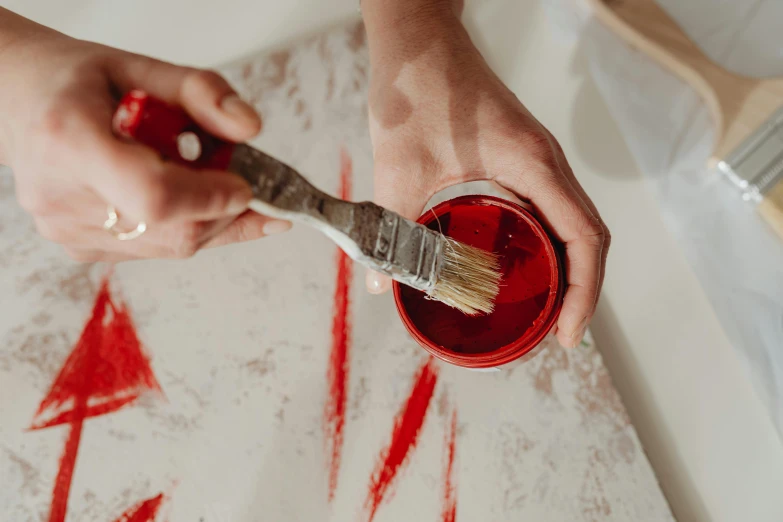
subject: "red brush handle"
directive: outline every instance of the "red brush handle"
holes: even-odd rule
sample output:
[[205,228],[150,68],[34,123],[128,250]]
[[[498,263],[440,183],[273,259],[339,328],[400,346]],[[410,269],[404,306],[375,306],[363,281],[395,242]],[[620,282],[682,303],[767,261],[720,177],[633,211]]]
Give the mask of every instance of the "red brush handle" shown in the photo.
[[[132,139],[156,150],[166,159],[194,168],[210,168],[224,170],[228,168],[234,148],[234,144],[214,137],[198,126],[194,120],[183,110],[155,98],[140,90],[132,90],[123,97],[114,115],[112,124],[114,132],[120,136]],[[185,150],[187,144],[194,145],[193,135],[197,138],[200,149],[196,148],[195,159],[186,159],[182,154]]]

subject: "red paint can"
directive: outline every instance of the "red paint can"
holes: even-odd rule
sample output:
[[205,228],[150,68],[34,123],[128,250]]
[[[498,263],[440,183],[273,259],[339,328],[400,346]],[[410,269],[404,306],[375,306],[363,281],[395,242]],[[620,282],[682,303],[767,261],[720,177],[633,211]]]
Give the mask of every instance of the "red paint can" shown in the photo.
[[538,220],[529,212],[517,204],[496,197],[484,195],[468,195],[449,200],[434,207],[419,218],[419,222],[456,240],[500,255],[503,278],[493,314],[468,316],[439,302],[428,299],[424,293],[394,282],[394,296],[398,312],[409,333],[423,348],[439,359],[458,366],[474,369],[495,369],[518,363],[534,355],[538,346],[554,325],[559,315],[566,287],[562,247],[552,239]]

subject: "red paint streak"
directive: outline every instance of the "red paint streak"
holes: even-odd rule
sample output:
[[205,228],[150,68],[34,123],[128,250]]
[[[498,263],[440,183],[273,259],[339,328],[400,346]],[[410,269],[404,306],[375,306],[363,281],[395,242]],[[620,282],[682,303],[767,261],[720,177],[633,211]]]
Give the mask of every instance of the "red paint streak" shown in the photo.
[[[331,349],[327,374],[328,395],[324,412],[324,429],[327,448],[328,486],[328,500],[332,502],[337,486],[344,436],[345,417],[347,398],[347,387],[349,371],[349,357],[351,328],[349,319],[350,309],[350,293],[353,268],[352,261],[342,250],[338,250],[336,260],[337,268],[336,287],[334,296]],[[349,200],[351,195],[352,162],[344,148],[341,152],[341,169],[339,198]]]
[[350,200],[352,196],[352,160],[348,153],[345,149],[341,149],[340,162],[341,160],[340,185],[338,195],[339,198],[345,200]]
[[49,516],[49,522],[64,522],[66,516],[68,499],[82,432],[84,417],[71,424],[71,428],[60,460],[59,467],[53,490],[53,496]]
[[68,499],[82,432],[84,419],[115,411],[132,402],[145,390],[160,390],[137,336],[128,312],[124,306],[117,306],[112,300],[109,290],[108,281],[104,281],[96,298],[91,315],[84,327],[80,337],[34,416],[30,429],[37,429],[70,423],[70,431],[65,444],[53,490],[53,497],[50,509],[49,522],[63,522],[66,516]]
[[372,521],[381,503],[388,492],[398,472],[415,446],[437,383],[437,367],[434,361],[430,356],[419,369],[409,396],[402,408],[396,417],[389,446],[381,452],[378,462],[371,478],[368,496],[365,505],[369,513],[367,521]]
[[123,513],[115,522],[154,522],[158,512],[165,499],[164,495],[162,493],[154,497],[141,502],[140,502]]
[[446,435],[446,464],[444,476],[444,500],[442,516],[442,522],[456,522],[456,508],[457,504],[456,487],[454,476],[454,464],[456,453],[456,439],[457,413],[454,409],[452,416]]

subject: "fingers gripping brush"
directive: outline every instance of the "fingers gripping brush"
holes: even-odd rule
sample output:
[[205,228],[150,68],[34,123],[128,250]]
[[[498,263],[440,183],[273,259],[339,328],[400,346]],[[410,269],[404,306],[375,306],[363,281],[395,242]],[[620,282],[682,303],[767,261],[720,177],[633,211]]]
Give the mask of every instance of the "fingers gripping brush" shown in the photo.
[[431,297],[470,315],[492,313],[501,278],[499,259],[495,254],[457,242],[384,208],[369,202],[355,203],[340,200],[318,190],[291,167],[246,144],[235,144],[218,139],[202,129],[183,111],[137,90],[129,93],[122,99],[113,119],[114,133],[155,149],[166,159],[195,168],[205,168],[227,170],[239,175],[249,183],[254,193],[249,208],[266,216],[305,224],[322,231],[357,262],[427,294]]

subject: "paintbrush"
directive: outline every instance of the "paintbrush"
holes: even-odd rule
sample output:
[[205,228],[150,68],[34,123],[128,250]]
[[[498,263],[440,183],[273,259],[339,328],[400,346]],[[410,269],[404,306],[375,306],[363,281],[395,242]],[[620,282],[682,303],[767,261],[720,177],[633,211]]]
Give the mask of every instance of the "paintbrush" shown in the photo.
[[609,29],[690,84],[704,98],[715,123],[716,141],[708,166],[715,167],[740,189],[743,199],[757,203],[757,211],[783,240],[783,78],[752,78],[733,73],[715,63],[692,41],[672,18],[653,0],[589,0],[597,16]]
[[439,233],[370,202],[354,203],[335,198],[317,189],[293,168],[246,144],[235,144],[216,138],[202,129],[181,109],[162,102],[137,89],[124,96],[114,116],[113,125],[115,133],[153,148],[169,160],[192,167],[226,170],[239,175],[249,183],[254,193],[249,208],[266,216],[306,224],[323,232],[357,262],[427,294],[432,298],[470,315],[492,312],[501,277],[498,255],[453,240]]

